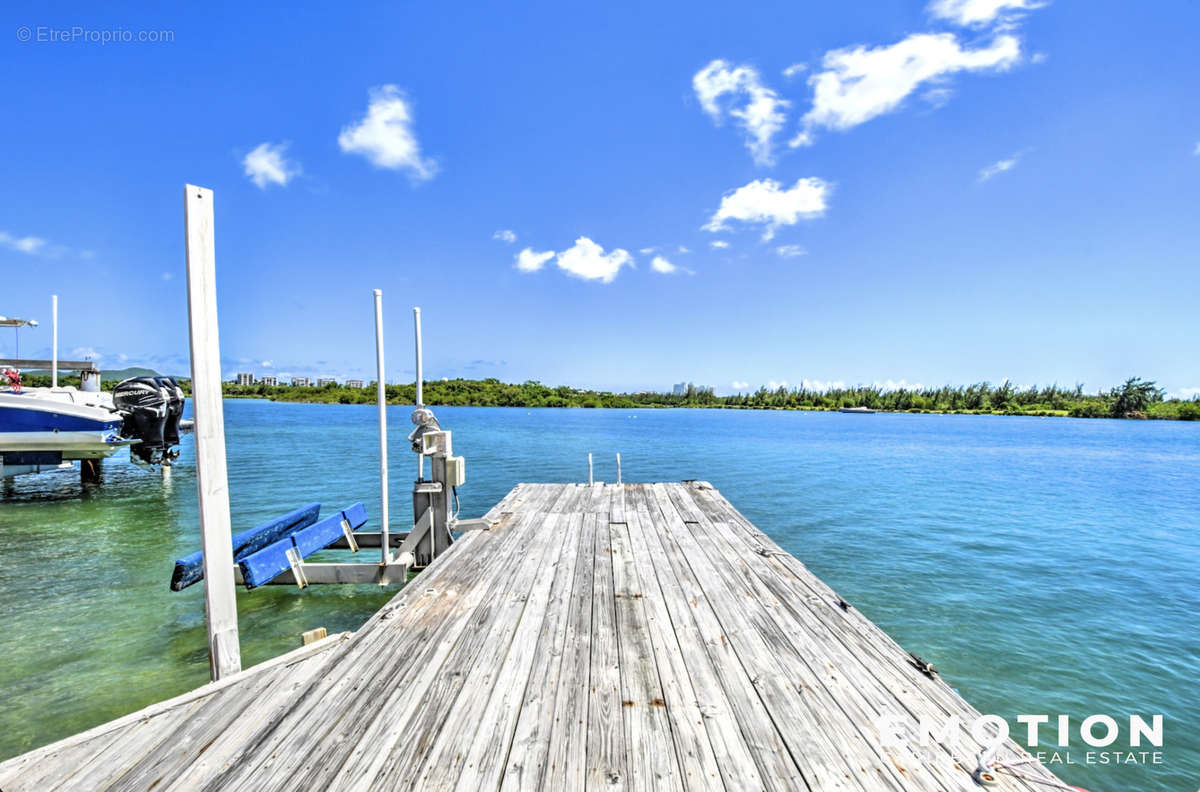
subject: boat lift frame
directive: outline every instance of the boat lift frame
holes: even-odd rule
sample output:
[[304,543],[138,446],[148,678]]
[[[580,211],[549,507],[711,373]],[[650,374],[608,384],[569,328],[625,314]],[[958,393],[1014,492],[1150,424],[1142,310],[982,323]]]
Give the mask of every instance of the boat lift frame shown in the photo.
[[[185,233],[198,497],[203,541],[203,569],[211,677],[215,681],[241,670],[235,585],[242,575],[233,558],[223,420],[215,276],[213,191],[185,184]],[[418,458],[418,474],[413,487],[413,524],[409,532],[390,531],[386,407],[387,401],[383,338],[382,291],[376,288],[373,292],[375,318],[380,469],[381,522],[379,532],[357,532],[344,526],[343,535],[323,549],[380,548],[380,562],[306,562],[297,549],[287,551],[290,569],[282,570],[267,585],[362,584],[394,585],[406,583],[411,572],[428,565],[452,544],[455,532],[492,528],[486,519],[458,519],[450,501],[457,501],[455,488],[465,482],[465,461],[452,455],[451,431],[443,430],[423,401],[422,345],[420,308],[414,308],[416,407],[411,416],[415,427],[408,438]],[[430,457],[430,479],[425,478],[425,457]]]

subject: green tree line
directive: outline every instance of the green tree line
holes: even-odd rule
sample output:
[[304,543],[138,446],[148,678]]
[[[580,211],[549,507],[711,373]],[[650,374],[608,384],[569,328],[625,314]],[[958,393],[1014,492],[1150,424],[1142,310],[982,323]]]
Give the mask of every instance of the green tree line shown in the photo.
[[[594,408],[704,408],[833,410],[850,407],[865,407],[881,411],[1126,418],[1200,420],[1200,400],[1167,399],[1155,382],[1134,377],[1112,390],[1088,394],[1080,384],[1070,389],[1055,385],[1017,389],[1008,380],[996,386],[990,383],[932,388],[885,390],[875,386],[842,387],[819,391],[802,387],[771,390],[760,388],[756,392],[719,397],[710,391],[690,388],[683,394],[646,392],[620,393],[573,388],[566,386],[550,387],[533,380],[518,384],[502,382],[494,378],[480,380],[454,379],[425,382],[423,396],[427,404],[438,406],[567,407]],[[225,383],[227,397],[252,397],[286,401],[353,404],[376,403],[376,388],[352,389],[334,383],[323,387],[247,386]],[[414,385],[388,385],[386,389],[389,404],[413,404],[415,397]]]
[[[971,385],[886,390],[876,386],[860,386],[813,390],[802,387],[770,389],[763,387],[754,392],[723,396],[691,387],[683,394],[647,392],[617,393],[560,386],[554,388],[531,380],[520,384],[504,383],[495,378],[434,380],[424,383],[425,403],[436,406],[568,407],[591,408],[699,408],[825,410],[858,407],[894,412],[1060,416],[1092,418],[1134,418],[1200,420],[1200,395],[1190,400],[1168,399],[1156,383],[1132,376],[1117,388],[1087,394],[1081,384],[1068,389],[1058,385],[1017,388],[1007,380],[997,385],[985,382]],[[243,385],[223,383],[224,396],[296,402],[358,404],[376,403],[375,387],[353,389],[337,384],[315,387]],[[409,384],[386,386],[389,404],[413,404],[416,388]],[[31,375],[22,378],[28,387],[49,386],[49,376]],[[60,384],[79,386],[78,376],[60,377]],[[102,387],[110,391],[117,381],[104,379]],[[190,395],[190,381],[181,378],[181,387]]]

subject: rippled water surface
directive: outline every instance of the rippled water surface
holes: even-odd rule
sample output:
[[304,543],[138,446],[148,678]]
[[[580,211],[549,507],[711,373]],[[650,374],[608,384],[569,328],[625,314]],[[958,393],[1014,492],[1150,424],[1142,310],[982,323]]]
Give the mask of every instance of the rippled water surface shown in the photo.
[[[586,453],[596,454],[596,479],[613,480],[619,450],[626,481],[708,479],[748,517],[907,647],[928,659],[979,709],[1015,720],[1016,714],[1069,714],[1075,723],[1090,714],[1167,716],[1161,766],[1055,765],[1060,777],[1095,790],[1195,790],[1200,779],[1200,424],[963,416],[678,410],[551,410],[438,408],[439,419],[454,432],[454,452],[467,457],[468,484],[460,490],[463,516],[481,515],[517,482],[586,480]],[[200,548],[191,437],[168,485],[122,460],[107,462],[102,485],[84,490],[71,471],[24,477],[0,485],[0,759],[13,755],[202,684],[207,678],[202,586],[175,594],[167,588],[174,558]],[[332,509],[363,500],[374,520],[379,513],[375,416],[373,407],[228,401],[225,405],[233,519],[236,531],[315,499]],[[248,665],[294,648],[307,628],[353,629],[392,595],[376,587],[327,587],[298,591],[283,586],[238,593],[243,660]],[[409,408],[390,408],[393,525],[410,520],[408,491],[416,460],[405,445]],[[1086,747],[1074,733],[1071,761],[1084,763]]]

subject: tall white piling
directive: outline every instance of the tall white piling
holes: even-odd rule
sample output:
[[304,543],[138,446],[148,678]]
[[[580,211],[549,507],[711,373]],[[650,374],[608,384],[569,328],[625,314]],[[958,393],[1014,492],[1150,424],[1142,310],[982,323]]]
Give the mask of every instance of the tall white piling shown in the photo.
[[215,681],[241,671],[241,663],[233,569],[233,559],[224,432],[215,272],[213,191],[186,184],[185,189],[185,216],[189,322],[197,486],[202,535],[204,583],[211,680]]

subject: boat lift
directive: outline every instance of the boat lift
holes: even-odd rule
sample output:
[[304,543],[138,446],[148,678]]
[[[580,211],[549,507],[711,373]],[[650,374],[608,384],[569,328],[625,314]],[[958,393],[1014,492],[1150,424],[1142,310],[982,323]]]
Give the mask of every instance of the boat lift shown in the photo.
[[[412,491],[413,521],[410,530],[393,533],[389,522],[388,450],[382,306],[382,291],[373,289],[375,314],[381,510],[379,531],[361,531],[368,521],[365,507],[358,502],[322,520],[318,502],[230,536],[217,331],[212,191],[189,185],[185,187],[185,205],[189,307],[198,486],[204,550],[177,560],[170,587],[177,592],[207,577],[205,586],[211,669],[214,680],[241,669],[233,584],[239,583],[250,589],[265,585],[367,584],[402,585],[413,571],[429,565],[453,543],[456,532],[491,528],[485,519],[458,519],[457,488],[465,483],[465,459],[452,454],[452,433],[442,428],[432,410],[424,404],[420,308],[414,308],[416,371],[416,406],[410,417],[414,427],[408,438],[419,464]],[[311,562],[305,559],[319,551],[340,549],[355,552],[369,548],[380,548],[379,562]]]

